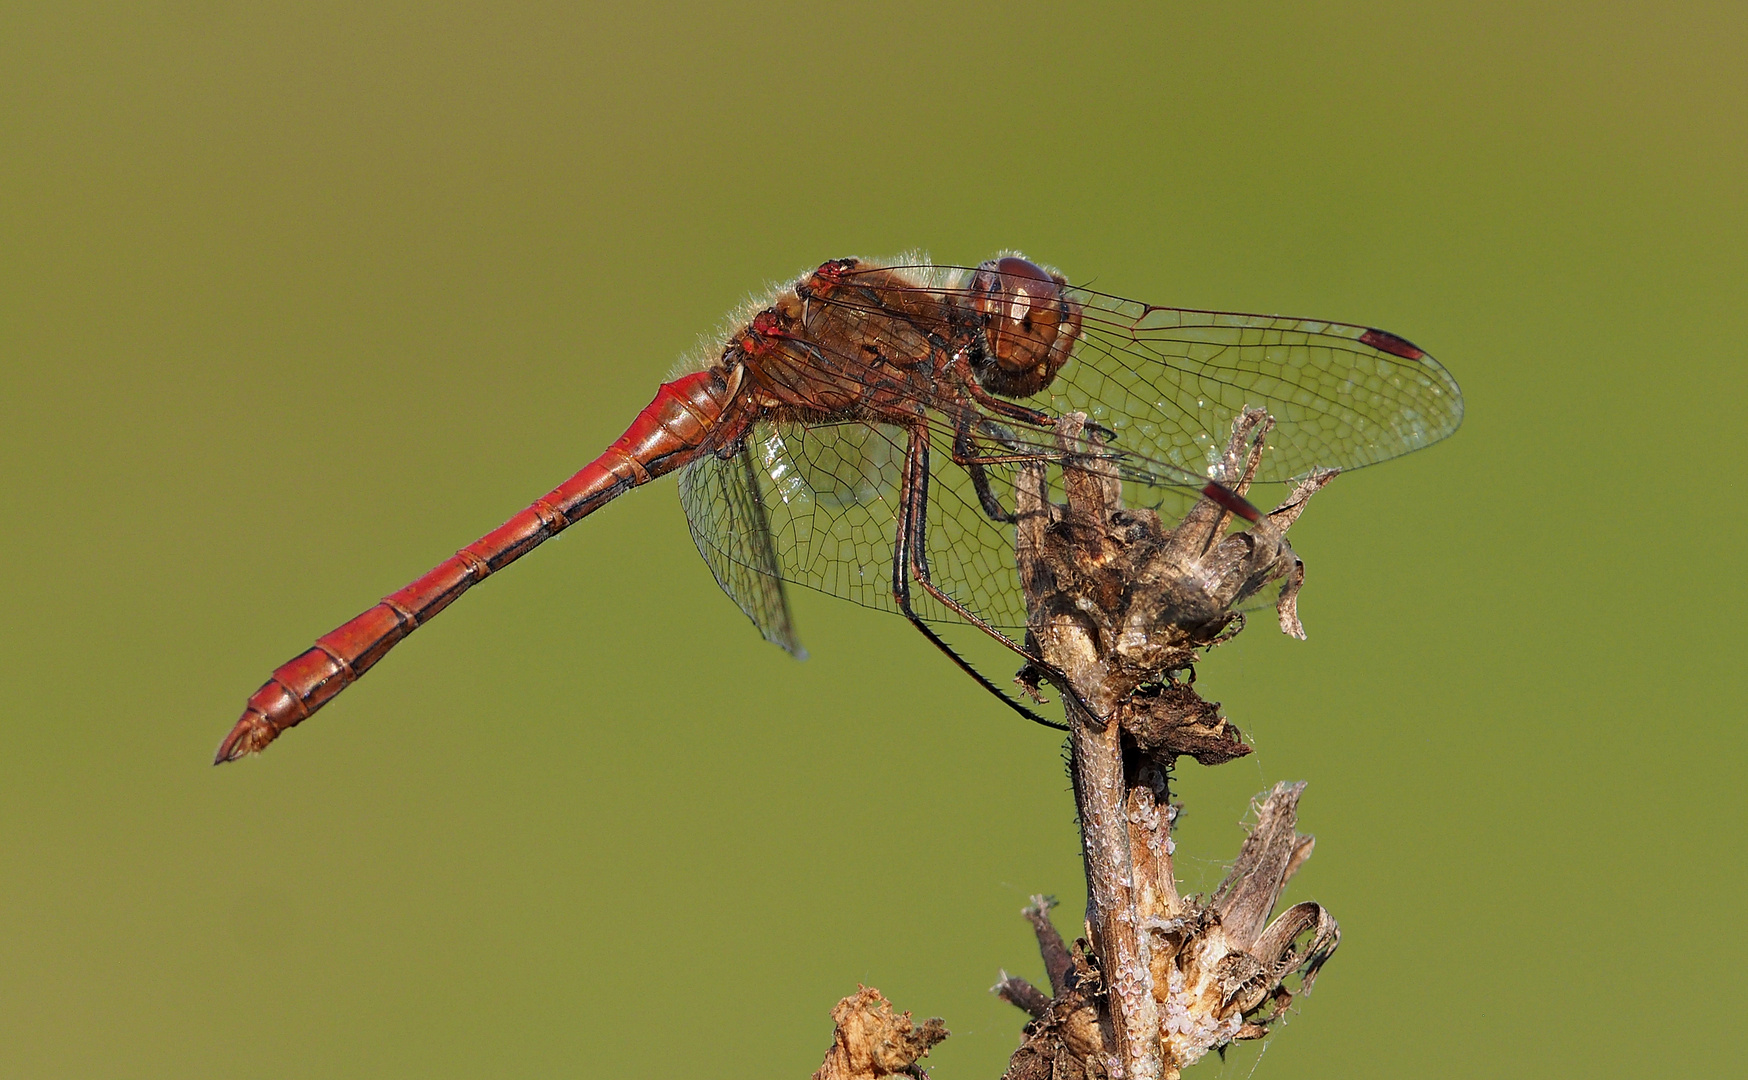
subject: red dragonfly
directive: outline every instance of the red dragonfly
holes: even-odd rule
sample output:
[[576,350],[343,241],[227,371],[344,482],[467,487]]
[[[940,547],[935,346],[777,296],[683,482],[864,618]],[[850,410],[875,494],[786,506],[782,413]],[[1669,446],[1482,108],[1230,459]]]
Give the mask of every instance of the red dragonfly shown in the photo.
[[982,685],[1029,718],[1059,727],[1004,694],[938,636],[942,623],[975,626],[1037,665],[1022,644],[1026,612],[1013,557],[1012,475],[1017,464],[1061,458],[1052,427],[1064,412],[1083,411],[1106,444],[1132,502],[1180,514],[1195,498],[1210,498],[1248,522],[1260,516],[1247,500],[1208,478],[1223,453],[1233,417],[1247,406],[1266,408],[1277,421],[1257,482],[1285,482],[1318,467],[1354,469],[1415,450],[1450,435],[1462,420],[1461,390],[1442,366],[1403,338],[1372,328],[1324,321],[1159,307],[1084,289],[1014,253],[972,267],[841,259],[827,262],[745,313],[718,355],[666,385],[606,452],[507,522],[326,636],[277,670],[254,695],[215,755],[218,763],[258,751],[333,699],[405,637],[470,588],[629,489],[675,470],[691,533],[720,585],[769,640],[801,657],[784,588],[792,583],[902,615]]

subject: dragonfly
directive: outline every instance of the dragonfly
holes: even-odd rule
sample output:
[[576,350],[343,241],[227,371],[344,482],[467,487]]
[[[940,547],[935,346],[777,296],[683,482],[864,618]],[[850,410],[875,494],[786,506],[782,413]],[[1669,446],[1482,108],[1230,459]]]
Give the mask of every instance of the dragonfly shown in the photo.
[[1024,643],[1025,606],[1014,558],[1013,477],[1022,465],[1064,460],[1054,433],[1060,416],[1082,412],[1131,502],[1180,516],[1196,499],[1209,499],[1248,523],[1263,516],[1247,499],[1216,480],[1232,421],[1244,408],[1265,408],[1276,421],[1255,485],[1283,484],[1321,468],[1352,470],[1420,449],[1453,434],[1463,418],[1462,391],[1442,365],[1401,336],[1352,323],[1156,306],[1074,285],[1062,274],[1009,251],[974,266],[935,265],[921,259],[827,261],[739,312],[725,341],[667,384],[604,452],[548,494],[272,672],[217,750],[215,764],[253,754],[316,712],[463,593],[620,495],[675,471],[692,538],[720,586],[769,641],[802,658],[786,587],[804,587],[902,616],[988,691],[1031,720],[1059,727],[1003,691],[941,636],[946,627],[975,628],[1038,667]]

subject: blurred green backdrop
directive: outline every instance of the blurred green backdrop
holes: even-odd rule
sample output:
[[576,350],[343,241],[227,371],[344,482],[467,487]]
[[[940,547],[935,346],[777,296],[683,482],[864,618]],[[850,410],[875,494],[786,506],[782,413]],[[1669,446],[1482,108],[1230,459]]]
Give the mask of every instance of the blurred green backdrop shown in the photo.
[[1341,919],[1345,942],[1291,1026],[1196,1076],[1723,1076],[1743,997],[1741,633],[1748,37],[1743,5],[1286,5],[1230,15],[1206,5],[599,7],[557,4],[12,4],[0,16],[0,520],[9,579],[0,608],[0,1070],[7,1077],[808,1076],[829,1042],[828,1008],[861,980],[955,1032],[929,1062],[944,1080],[999,1074],[1021,1018],[985,992],[1001,967],[1041,975],[1020,908],[1031,891],[1059,893],[1072,930],[1082,898],[1072,807],[1055,736],[1004,713],[898,620],[809,595],[797,598],[807,664],[760,642],[694,553],[669,481],[622,500],[455,607],[333,707],[255,760],[215,771],[209,754],[271,667],[549,489],[615,437],[676,360],[750,291],[834,256],[919,248],[960,263],[1014,246],[1113,291],[1167,303],[1359,320],[1403,333],[1448,363],[1468,393],[1467,426],[1444,446],[1337,482],[1293,535],[1309,564],[1306,643],[1284,642],[1263,620],[1202,667],[1202,688],[1256,739],[1254,757],[1215,771],[1184,769],[1183,873],[1208,888],[1237,849],[1247,798],[1278,779],[1309,778],[1302,824],[1320,843],[1289,899],[1316,897]]

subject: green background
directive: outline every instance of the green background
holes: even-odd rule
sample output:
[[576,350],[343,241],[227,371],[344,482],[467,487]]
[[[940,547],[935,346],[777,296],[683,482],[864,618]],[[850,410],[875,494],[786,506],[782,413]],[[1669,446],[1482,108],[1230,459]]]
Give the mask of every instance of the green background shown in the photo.
[[1278,779],[1310,779],[1301,821],[1320,843],[1288,899],[1316,898],[1342,921],[1344,944],[1289,1027],[1197,1076],[1724,1076],[1743,1009],[1742,433],[1748,233],[1748,26],[1741,5],[1289,5],[1232,16],[1187,6],[764,5],[743,10],[542,4],[62,4],[0,13],[0,544],[0,1075],[25,1077],[596,1076],[807,1077],[829,1043],[828,1008],[861,980],[955,1033],[929,1060],[938,1078],[995,1077],[1017,1040],[1021,1016],[986,993],[1001,967],[1042,977],[1020,909],[1030,892],[1058,893],[1071,929],[1083,888],[1059,739],[1004,713],[899,620],[812,595],[797,598],[806,664],[760,641],[696,557],[669,481],[630,495],[460,603],[329,709],[256,760],[214,770],[208,756],[270,668],[546,491],[614,439],[671,368],[749,292],[831,257],[918,249],[961,263],[1013,246],[1111,291],[1165,303],[1357,320],[1404,334],[1446,362],[1467,391],[1467,424],[1445,445],[1336,482],[1293,535],[1309,566],[1303,644],[1260,621],[1201,667],[1202,689],[1255,738],[1255,756],[1212,772],[1185,765],[1182,876],[1207,889],[1237,850],[1247,799]]

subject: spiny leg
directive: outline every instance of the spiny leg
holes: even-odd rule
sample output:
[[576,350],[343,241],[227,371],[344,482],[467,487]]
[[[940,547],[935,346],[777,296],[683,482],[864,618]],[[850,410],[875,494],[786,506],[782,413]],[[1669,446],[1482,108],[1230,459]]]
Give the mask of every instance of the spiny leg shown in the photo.
[[[955,424],[954,449],[951,460],[966,469],[984,512],[990,519],[1003,524],[1017,523],[1017,514],[1004,508],[991,489],[987,467],[993,465],[1025,465],[1060,460],[1060,455],[1026,447],[1015,439],[1011,431],[974,412],[967,410],[960,413]],[[992,438],[1007,447],[1009,452],[996,454],[981,452],[973,442],[973,420]]]
[[910,576],[932,596],[964,620],[987,634],[1028,661],[1036,662],[1040,659],[933,583],[927,560],[926,541],[929,474],[929,437],[927,428],[920,425],[913,428],[907,452],[907,484],[901,495],[904,515],[907,519],[908,552]]
[[[907,523],[906,534],[910,539],[909,552],[911,576],[932,596],[967,621],[1025,659],[1025,668],[1038,672],[1054,684],[1088,716],[1102,723],[1108,720],[1093,709],[1059,671],[991,625],[933,583],[928,565],[926,543],[926,523],[929,471],[929,430],[925,425],[914,428],[907,448],[906,483],[901,493],[901,515]],[[1030,718],[1036,715],[1006,696],[973,671],[974,677],[1013,708]],[[1038,460],[1039,454],[1029,454],[1012,460],[1029,462]],[[914,623],[926,634],[938,641],[932,633],[912,616]],[[960,665],[971,672],[965,662],[949,651]],[[903,603],[908,616],[908,591],[906,587]],[[913,468],[913,459],[921,464]]]
[[1004,524],[1015,524],[1018,519],[1016,514],[1003,508],[991,488],[987,471],[982,463],[974,459],[962,462],[971,478],[975,492],[985,513],[991,520]]
[[1008,419],[1036,427],[1050,427],[1054,421],[1048,414],[993,395],[980,384],[972,367],[969,352],[961,350],[953,357],[953,368],[959,383],[973,400],[985,408]]
[[[912,428],[905,461],[893,565],[893,594],[900,611],[916,629],[983,688],[1028,720],[1056,730],[1067,730],[1066,725],[1046,718],[1010,697],[975,668],[934,632],[915,612],[911,605],[909,581],[917,566],[916,554],[922,549],[925,539],[928,463],[926,428]],[[1027,654],[1004,635],[971,614],[955,602],[944,600],[952,608],[1033,663],[1042,663]],[[938,598],[943,596],[927,582],[926,560],[919,581]]]
[[991,488],[985,462],[976,453],[971,440],[971,414],[963,413],[956,422],[953,460],[967,469],[982,508],[991,520],[1005,524],[1017,523],[1017,515],[1003,508]]
[[[1022,465],[1061,460],[1061,454],[1026,447],[1015,439],[1011,432],[987,418],[968,410],[961,412],[956,421],[952,461],[966,469],[983,510],[991,520],[1004,524],[1017,523],[1017,515],[1003,507],[991,488],[987,466],[996,465]],[[1007,453],[981,453],[974,443],[972,431],[974,421],[990,437],[1009,449]],[[1120,451],[1105,450],[1088,456],[1097,459],[1119,460],[1122,456]],[[1105,438],[1115,436],[1106,429],[1088,422],[1085,429]]]

